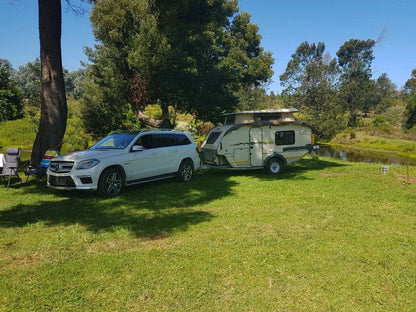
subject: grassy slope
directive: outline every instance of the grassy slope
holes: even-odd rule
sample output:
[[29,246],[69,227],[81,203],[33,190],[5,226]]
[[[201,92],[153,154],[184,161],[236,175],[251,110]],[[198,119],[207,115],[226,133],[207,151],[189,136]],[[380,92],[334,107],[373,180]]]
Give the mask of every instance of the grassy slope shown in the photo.
[[17,120],[2,122],[0,124],[0,153],[5,153],[8,147],[18,147],[22,149],[23,157],[21,157],[25,160],[29,158],[31,149],[36,136],[36,134],[38,127],[38,123],[30,118],[25,118]]
[[[409,311],[416,309],[415,291],[416,259],[416,184],[405,185],[399,175],[404,174],[405,167],[391,166],[387,176],[381,175],[379,165],[342,163],[326,159],[316,160],[306,159],[288,167],[279,177],[271,177],[259,172],[208,172],[198,175],[189,184],[166,181],[130,187],[119,198],[103,199],[90,193],[74,192],[55,192],[39,184],[16,185],[8,190],[0,186],[0,310],[112,311],[334,311]],[[416,176],[416,168],[411,167],[411,175]]]
[[368,134],[364,131],[354,131],[352,138],[350,133],[341,133],[336,136],[330,143],[332,145],[350,146],[356,148],[373,149],[377,149],[396,152],[401,155],[406,156],[412,157],[416,157],[416,141],[411,139],[398,138],[379,135],[372,135]]

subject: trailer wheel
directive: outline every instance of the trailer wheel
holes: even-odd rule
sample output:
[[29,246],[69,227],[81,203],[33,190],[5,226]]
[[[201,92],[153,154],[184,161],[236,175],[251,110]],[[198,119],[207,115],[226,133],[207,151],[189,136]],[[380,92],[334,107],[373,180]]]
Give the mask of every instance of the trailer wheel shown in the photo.
[[283,167],[282,161],[277,158],[273,158],[269,160],[267,164],[266,169],[268,173],[273,175],[276,174],[280,173]]

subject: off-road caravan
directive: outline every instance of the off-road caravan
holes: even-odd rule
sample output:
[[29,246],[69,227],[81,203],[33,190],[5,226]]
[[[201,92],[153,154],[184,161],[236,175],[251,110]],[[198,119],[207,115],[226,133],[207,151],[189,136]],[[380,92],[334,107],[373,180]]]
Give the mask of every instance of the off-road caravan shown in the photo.
[[255,169],[266,168],[269,173],[274,174],[279,173],[284,165],[299,160],[313,150],[314,139],[311,128],[305,123],[296,121],[292,113],[299,111],[293,108],[281,109],[257,111],[247,111],[225,114],[225,120],[224,125],[213,128],[208,134],[206,139],[202,145],[202,150],[206,165],[211,168],[238,169]]

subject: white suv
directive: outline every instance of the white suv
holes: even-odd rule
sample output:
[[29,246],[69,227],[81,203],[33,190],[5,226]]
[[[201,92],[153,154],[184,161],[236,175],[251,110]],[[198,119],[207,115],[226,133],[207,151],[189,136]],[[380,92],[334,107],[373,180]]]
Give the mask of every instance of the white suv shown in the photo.
[[87,150],[66,154],[51,160],[47,173],[47,186],[58,189],[93,189],[106,196],[115,196],[119,194],[124,186],[167,178],[176,177],[181,181],[190,181],[195,170],[199,170],[201,164],[196,145],[189,133],[180,131],[168,130],[144,130],[142,131],[123,131],[114,133],[101,140]]

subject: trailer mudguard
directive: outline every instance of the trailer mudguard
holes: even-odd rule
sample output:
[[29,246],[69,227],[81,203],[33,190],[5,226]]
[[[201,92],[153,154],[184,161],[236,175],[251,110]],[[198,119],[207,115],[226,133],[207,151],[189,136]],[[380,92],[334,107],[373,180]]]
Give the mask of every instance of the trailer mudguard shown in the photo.
[[269,160],[273,158],[277,158],[281,160],[283,165],[287,164],[287,161],[283,155],[276,153],[275,154],[268,156],[265,160],[263,164],[265,166],[266,166]]

